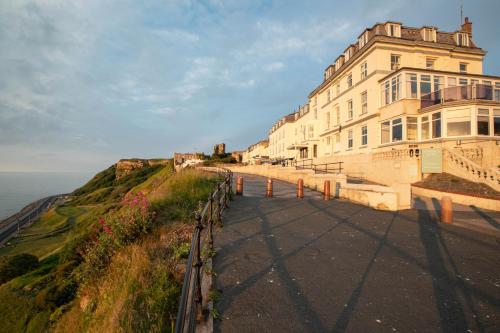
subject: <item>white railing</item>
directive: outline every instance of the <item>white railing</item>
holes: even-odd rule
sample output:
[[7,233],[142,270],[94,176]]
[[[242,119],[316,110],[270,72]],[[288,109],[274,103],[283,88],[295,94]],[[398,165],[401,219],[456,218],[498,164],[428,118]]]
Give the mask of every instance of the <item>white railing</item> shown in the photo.
[[473,181],[482,183],[491,186],[494,190],[500,191],[500,173],[498,170],[491,168],[487,169],[480,166],[466,157],[461,155],[460,154],[449,149],[445,148],[444,151],[443,157],[451,166],[459,169],[464,175],[466,179]]

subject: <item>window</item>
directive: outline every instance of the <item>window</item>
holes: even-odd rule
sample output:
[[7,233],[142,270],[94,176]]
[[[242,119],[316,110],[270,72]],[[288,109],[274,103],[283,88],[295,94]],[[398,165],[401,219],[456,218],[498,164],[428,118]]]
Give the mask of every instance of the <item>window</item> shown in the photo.
[[336,106],[336,124],[339,125],[340,123],[340,110],[339,106]]
[[367,127],[366,125],[361,127],[361,145],[363,146],[367,145],[368,141],[367,136]]
[[367,31],[359,38],[358,43],[360,49],[365,45],[367,44],[368,40],[368,31]]
[[316,158],[317,156],[317,146],[315,143],[313,146],[313,157]]
[[350,73],[347,77],[347,86],[348,88],[352,87],[352,73]]
[[489,109],[480,109],[478,110],[477,123],[477,127],[478,135],[489,135]]
[[421,75],[420,80],[420,94],[421,98],[425,95],[429,94],[431,91],[431,76],[429,75]]
[[494,100],[498,102],[500,102],[500,82],[496,82],[495,85],[494,96]]
[[315,96],[314,99],[314,105],[317,105],[317,96]]
[[455,77],[448,77],[448,87],[455,87],[457,85],[457,81]]
[[349,100],[347,104],[348,108],[348,118],[349,120],[353,118],[353,101],[351,100]]
[[468,79],[464,78],[460,78],[459,80],[459,84],[460,86],[464,86],[468,85]]
[[409,92],[408,97],[411,98],[418,98],[418,88],[417,75],[415,74],[408,74],[409,88]]
[[340,151],[340,133],[337,133],[335,136],[335,151]]
[[468,34],[464,33],[457,33],[456,36],[456,42],[458,46],[469,46],[469,41]]
[[366,62],[361,65],[361,79],[363,79],[367,77],[367,64]]
[[348,147],[349,149],[353,147],[353,132],[354,131],[350,130],[348,132]]
[[435,59],[431,58],[426,58],[426,69],[434,70],[432,69],[434,69]]
[[406,129],[407,140],[416,140],[418,139],[417,134],[417,117],[408,117],[406,118],[407,122],[407,131]]
[[326,143],[327,145],[331,145],[331,138],[329,135],[326,139]]
[[460,63],[459,67],[460,71],[460,73],[464,73],[463,74],[467,73],[467,63]]
[[327,101],[330,102],[331,98],[331,92],[329,88],[327,91]]
[[435,76],[433,77],[434,89],[435,97],[433,97],[437,100],[440,100],[441,98],[441,89],[444,88],[444,77],[440,76]]
[[312,111],[314,111],[314,118],[316,121],[317,117],[317,109],[316,108]]
[[365,91],[361,93],[361,113],[363,114],[367,113],[367,91]]
[[458,110],[449,110],[446,115],[446,122],[447,126],[446,128],[447,132],[447,136],[462,136],[471,134],[471,120],[470,109],[462,109]]
[[425,42],[426,41],[435,42],[436,40],[436,33],[435,29],[429,28],[425,28],[424,27],[422,36]]
[[397,77],[392,78],[391,83],[392,94],[391,95],[392,99],[391,102],[394,102],[399,100],[400,98],[400,76],[402,75],[395,76]]
[[381,142],[382,144],[391,142],[390,141],[390,121],[386,121],[381,124]]
[[400,55],[392,54],[391,55],[391,70],[398,70],[400,67],[400,59],[401,61]]
[[403,139],[403,135],[402,130],[403,129],[402,124],[402,120],[401,118],[397,118],[397,119],[392,120],[392,142],[399,141],[400,141]]
[[430,137],[430,127],[429,118],[428,116],[424,116],[423,118],[422,116],[421,127],[421,140],[428,140]]
[[330,129],[330,112],[327,112],[326,115],[326,128],[327,130]]
[[432,138],[440,138],[441,136],[441,113],[439,112],[432,114]]
[[337,84],[336,89],[336,96],[339,96],[340,94],[340,84]]
[[310,124],[308,130],[308,138],[310,138],[310,139],[314,137],[314,125]]
[[395,37],[400,37],[400,28],[398,24],[388,24],[386,28],[388,36]]
[[386,105],[390,103],[390,82],[388,81],[387,80],[384,84],[382,98],[382,105]]
[[493,112],[493,135],[498,136],[500,136],[500,109],[494,109]]

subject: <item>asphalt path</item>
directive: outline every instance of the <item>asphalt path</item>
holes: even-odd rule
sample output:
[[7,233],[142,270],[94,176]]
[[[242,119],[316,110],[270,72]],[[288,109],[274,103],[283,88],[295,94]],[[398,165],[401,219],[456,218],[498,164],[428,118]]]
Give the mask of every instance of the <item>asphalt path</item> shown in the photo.
[[230,207],[224,217],[224,227],[217,232],[215,240],[216,254],[214,261],[217,287],[222,295],[216,306],[221,316],[215,322],[215,332],[500,332],[500,240],[497,234],[480,233],[466,228],[441,224],[426,210],[408,210],[397,212],[379,211],[343,200],[323,201],[319,193],[307,190],[303,199],[295,199],[295,187],[291,184],[275,181],[275,198],[265,198],[265,178],[244,174],[244,195],[230,202]]

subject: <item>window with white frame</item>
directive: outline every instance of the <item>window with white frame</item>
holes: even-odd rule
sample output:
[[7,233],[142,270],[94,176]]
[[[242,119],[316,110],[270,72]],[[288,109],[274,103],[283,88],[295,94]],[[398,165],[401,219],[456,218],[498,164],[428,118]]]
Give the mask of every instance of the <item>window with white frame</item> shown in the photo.
[[426,58],[426,69],[430,69],[431,70],[435,69],[435,59],[433,58],[428,58],[430,57]]
[[421,98],[425,95],[431,93],[431,76],[429,75],[421,75],[420,78],[420,94]]
[[348,149],[354,148],[353,147],[353,130],[349,130],[348,133],[348,143],[347,145]]
[[392,142],[395,142],[403,140],[403,132],[402,119],[400,118],[396,118],[391,121],[391,128],[392,136],[391,134]]
[[500,136],[500,109],[494,109],[493,112],[493,134],[496,136]]
[[424,40],[424,41],[435,42],[436,42],[436,30],[432,28],[424,28],[422,32],[422,36]]
[[456,42],[458,46],[465,46],[465,47],[469,46],[469,38],[467,33],[456,33]]
[[500,82],[496,82],[495,84],[494,95],[494,100],[498,102],[500,102]]
[[390,121],[386,121],[381,124],[381,142],[382,144],[389,143],[390,141]]
[[387,24],[386,28],[388,36],[395,37],[401,37],[401,33],[400,26],[399,24],[394,24],[391,23]]
[[348,88],[352,87],[353,82],[352,79],[352,73],[350,73],[347,77],[347,86]]
[[367,62],[365,62],[360,66],[361,74],[361,79],[363,79],[367,77]]
[[460,73],[465,74],[467,73],[467,63],[460,63],[459,66]]
[[406,134],[407,140],[416,140],[418,139],[417,132],[417,117],[407,117],[406,120]]
[[480,135],[489,135],[490,131],[489,129],[490,125],[490,114],[489,109],[480,109],[478,110],[477,121],[477,134]]
[[383,84],[382,99],[382,105],[385,105],[390,104],[390,81],[388,80]]
[[432,138],[440,138],[441,136],[441,113],[439,112],[432,114]]
[[365,45],[367,44],[368,40],[368,31],[365,31],[361,36],[358,41],[358,44],[360,49]]
[[401,56],[396,54],[391,54],[391,70],[398,70],[400,68]]
[[353,101],[351,100],[350,99],[347,103],[347,112],[348,110],[347,115],[349,120],[353,118]]
[[366,146],[368,142],[368,135],[367,126],[365,125],[361,127],[361,146]]
[[400,79],[401,75],[397,75],[397,76],[392,78],[391,81],[391,102],[393,102],[398,101],[401,97],[401,88]]
[[417,75],[415,74],[407,74],[408,86],[408,93],[407,97],[412,98],[418,98],[418,88]]
[[429,116],[423,116],[421,120],[421,140],[426,140],[430,139],[430,125]]
[[460,136],[471,135],[471,116],[470,109],[466,109],[452,110],[448,110],[446,113],[446,132],[447,136]]
[[367,91],[365,91],[361,93],[361,113],[363,114],[367,113]]

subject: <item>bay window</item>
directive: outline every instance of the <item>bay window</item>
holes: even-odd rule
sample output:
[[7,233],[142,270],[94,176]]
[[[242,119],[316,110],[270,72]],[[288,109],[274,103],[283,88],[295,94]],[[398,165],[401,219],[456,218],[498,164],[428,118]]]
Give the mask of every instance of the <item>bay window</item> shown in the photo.
[[477,121],[477,129],[478,135],[489,135],[489,109],[480,109],[478,110]]
[[399,100],[400,98],[400,75],[396,76],[397,77],[392,78],[391,83],[392,94],[391,95],[392,99],[391,102],[394,102]]
[[429,75],[421,75],[420,79],[420,96],[422,97],[425,95],[430,93],[431,91],[431,76]]
[[500,82],[496,82],[495,85],[494,96],[494,100],[498,102],[500,102]]
[[411,98],[418,98],[418,88],[417,75],[415,74],[408,74],[409,90],[408,97]]
[[397,119],[392,120],[392,142],[399,141],[401,141],[403,138],[403,133],[402,120],[401,118],[397,118]]
[[423,116],[421,122],[421,140],[426,140],[430,139],[430,127],[429,116]]
[[407,124],[406,130],[407,134],[407,140],[416,140],[418,139],[417,134],[417,117],[408,117],[406,118]]
[[439,112],[432,114],[432,138],[440,138],[441,136],[441,113]]
[[390,141],[390,121],[386,121],[381,124],[381,142],[382,144],[389,143]]
[[471,134],[471,120],[470,109],[460,109],[458,110],[448,110],[446,114],[446,130],[447,136],[463,136]]
[[493,116],[494,134],[496,136],[500,136],[500,109],[494,109],[493,112]]

